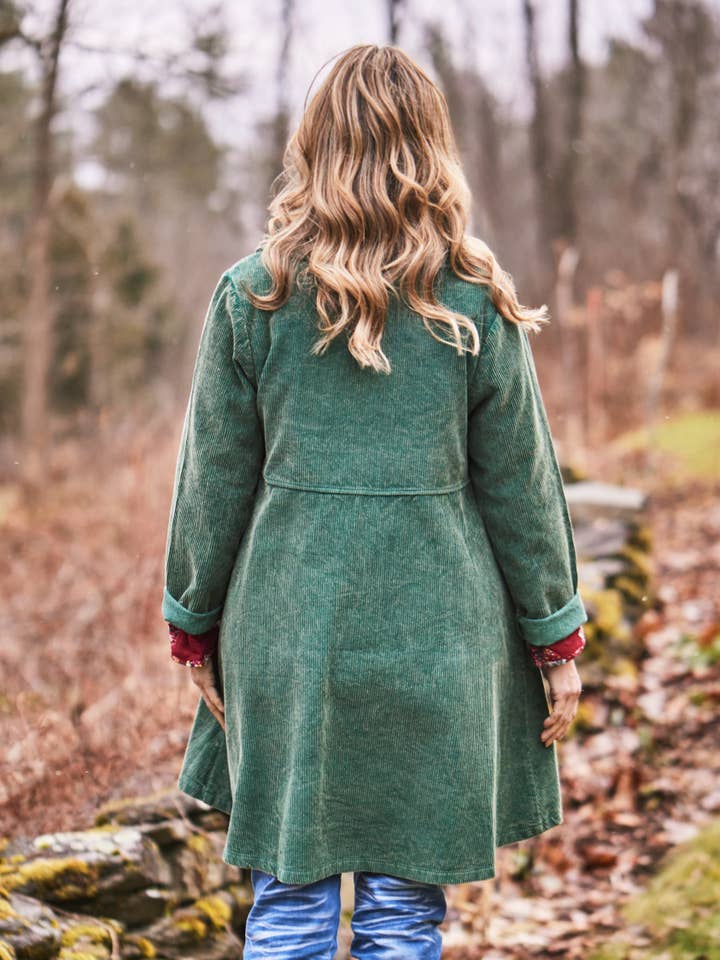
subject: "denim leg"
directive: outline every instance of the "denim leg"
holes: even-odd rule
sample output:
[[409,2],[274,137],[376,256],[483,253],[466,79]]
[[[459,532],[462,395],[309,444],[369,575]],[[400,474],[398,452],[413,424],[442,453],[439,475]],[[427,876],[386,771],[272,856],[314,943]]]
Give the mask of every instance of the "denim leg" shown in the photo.
[[354,876],[355,888],[355,906],[351,922],[353,937],[350,952],[353,960],[439,960],[442,950],[442,937],[438,927],[445,918],[447,907],[444,890],[441,885],[429,884],[377,873],[356,872]]
[[254,900],[247,919],[245,931],[244,960],[297,960],[333,960],[337,950],[337,941],[340,912],[340,874],[307,884],[286,884],[269,874],[257,869],[251,869],[251,878],[254,894]]

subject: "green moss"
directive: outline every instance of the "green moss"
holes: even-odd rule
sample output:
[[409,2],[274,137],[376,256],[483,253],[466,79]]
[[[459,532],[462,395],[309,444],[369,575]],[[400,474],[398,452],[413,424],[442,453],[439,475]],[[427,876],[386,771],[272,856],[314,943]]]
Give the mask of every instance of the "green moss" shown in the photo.
[[4,877],[3,884],[8,889],[30,889],[41,897],[64,900],[95,895],[97,887],[97,871],[86,862],[78,858],[70,857],[54,859],[40,858],[26,862]]
[[703,829],[693,840],[677,847],[664,861],[659,872],[650,882],[647,889],[627,903],[622,910],[624,918],[630,923],[638,925],[646,931],[651,944],[645,949],[632,948],[632,952],[620,942],[609,943],[598,952],[592,954],[589,960],[670,960],[718,960],[720,956],[720,913],[717,908],[720,885],[720,819]]
[[58,960],[105,960],[109,956],[105,950],[101,953],[90,950],[84,950],[62,949],[58,955]]
[[128,944],[134,944],[143,956],[151,960],[157,956],[157,951],[155,947],[149,939],[145,937],[137,935],[132,935],[125,938],[125,942]]
[[647,554],[652,554],[654,544],[654,540],[652,528],[646,524],[637,524],[631,533],[628,539],[628,543],[632,546],[638,548]]
[[622,944],[611,943],[602,947],[591,956],[590,960],[625,960],[629,957],[626,946]]
[[110,825],[114,830],[118,826],[111,823],[116,815],[120,815],[122,822],[122,814],[137,807],[139,811],[148,806],[156,806],[167,807],[168,816],[172,815],[174,808],[170,791],[166,788],[162,788],[147,795],[120,798],[116,798],[106,802],[100,809],[95,818],[95,825],[100,826],[106,825],[110,820]]
[[209,852],[211,845],[207,837],[199,833],[194,833],[188,838],[187,843],[188,848],[201,855],[205,855]]
[[627,574],[621,574],[611,579],[612,587],[617,591],[624,595],[626,599],[640,606],[646,606],[648,600],[646,583],[639,582],[633,577]]
[[[623,614],[623,606],[621,594],[616,589],[606,589],[604,590],[586,590],[585,594],[588,604],[592,604],[594,632],[607,634],[613,634],[621,622]],[[587,637],[587,631],[584,627]]]
[[195,901],[195,906],[198,910],[206,915],[215,929],[225,929],[231,920],[232,914],[230,906],[218,896],[208,896]]
[[208,933],[207,923],[196,917],[184,916],[174,920],[174,923],[178,930],[191,934],[198,940],[205,939]]
[[61,940],[62,945],[69,947],[74,945],[79,940],[83,938],[89,939],[92,943],[106,944],[111,945],[111,939],[110,934],[107,928],[100,925],[83,923],[81,924],[76,924],[68,928],[63,932]]
[[0,919],[18,918],[19,914],[14,909],[7,898],[3,896],[0,896]]
[[618,554],[629,562],[632,569],[631,577],[641,579],[642,583],[647,583],[653,575],[654,569],[652,556],[644,550],[636,546],[629,544],[625,544]]
[[6,858],[2,858],[0,865],[0,875],[3,876],[14,872],[16,868],[17,863],[22,862],[26,859],[23,855],[18,853]]

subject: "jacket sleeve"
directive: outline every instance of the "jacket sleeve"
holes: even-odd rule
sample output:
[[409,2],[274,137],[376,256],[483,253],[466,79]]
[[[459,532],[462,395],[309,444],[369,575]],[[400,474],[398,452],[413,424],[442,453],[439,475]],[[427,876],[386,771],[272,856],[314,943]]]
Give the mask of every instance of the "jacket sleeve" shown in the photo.
[[481,339],[481,348],[471,374],[468,402],[468,461],[471,484],[495,555],[513,601],[521,633],[528,644],[544,647],[566,637],[589,619],[579,592],[574,537],[561,475],[540,390],[527,331],[492,309]]
[[202,329],[180,441],[165,549],[165,585],[162,603],[163,619],[190,633],[199,635],[213,627],[220,617],[229,580],[243,533],[249,520],[264,458],[264,438],[256,401],[256,382],[251,348],[247,336],[244,313],[246,304],[226,271],[213,291]]

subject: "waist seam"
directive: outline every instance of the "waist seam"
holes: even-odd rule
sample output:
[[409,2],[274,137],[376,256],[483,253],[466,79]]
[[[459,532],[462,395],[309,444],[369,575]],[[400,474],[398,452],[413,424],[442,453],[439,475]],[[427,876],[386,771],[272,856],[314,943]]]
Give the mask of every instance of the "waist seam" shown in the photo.
[[297,481],[281,478],[268,476],[263,473],[262,478],[268,485],[300,490],[310,492],[375,496],[400,496],[433,495],[443,494],[460,490],[470,483],[470,476],[442,487],[428,488],[413,488],[391,487],[382,489],[369,487],[339,487],[326,485],[302,483]]

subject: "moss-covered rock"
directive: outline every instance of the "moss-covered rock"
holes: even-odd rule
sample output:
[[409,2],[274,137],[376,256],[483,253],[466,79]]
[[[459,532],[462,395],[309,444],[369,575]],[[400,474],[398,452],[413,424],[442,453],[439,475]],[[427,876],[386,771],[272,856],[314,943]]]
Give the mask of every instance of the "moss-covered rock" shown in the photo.
[[[2,905],[2,915],[0,919],[0,943],[7,955],[18,960],[48,960],[55,957],[61,945],[60,926],[56,917],[49,907],[24,894],[13,892],[7,897],[0,898]],[[0,950],[0,960],[4,959]]]
[[653,587],[652,533],[643,516],[648,496],[640,490],[585,480],[567,482],[566,492],[573,523],[578,559],[579,588],[588,612],[589,620],[583,627],[588,643],[579,663],[584,683],[590,687],[601,683],[607,675],[629,674],[644,654],[644,648],[634,629],[634,623],[656,602]]
[[157,951],[155,946],[148,937],[141,935],[136,935],[130,934],[125,937],[123,955],[126,960],[142,960],[142,958],[148,958],[152,960],[158,956]]
[[137,828],[116,826],[112,829],[94,827],[84,831],[60,832],[38,836],[32,840],[20,840],[13,843],[13,857],[7,858],[0,867],[0,886],[7,890],[16,890],[50,902],[72,903],[79,912],[89,912],[85,905],[98,898],[104,915],[122,917],[124,903],[130,894],[150,887],[163,886],[172,882],[172,872],[155,844]]
[[232,908],[225,898],[217,895],[200,898],[195,901],[195,908],[201,913],[207,917],[214,929],[224,929],[230,924],[232,917]]
[[[242,927],[234,923],[239,916],[238,892],[222,889],[180,907],[148,928],[145,934],[151,941],[159,956],[175,958],[192,957],[201,960],[233,960],[240,955],[242,943],[239,934]],[[246,914],[242,916],[243,925]]]
[[75,946],[79,943],[86,941],[92,944],[97,945],[112,946],[112,938],[109,926],[97,923],[83,922],[77,922],[65,928],[61,936],[61,942],[63,947],[68,947]]
[[81,857],[74,856],[51,858],[39,857],[15,866],[1,878],[5,889],[28,893],[39,898],[51,901],[64,901],[94,896],[97,891],[98,873],[97,867]]
[[196,832],[184,843],[165,848],[164,855],[172,870],[174,887],[188,900],[195,900],[211,891],[242,880],[244,872],[239,868],[226,863],[223,858],[226,835],[224,832],[201,833]]
[[95,817],[95,825],[114,824],[136,825],[156,823],[172,820],[179,816],[190,817],[212,810],[209,806],[174,789],[168,788],[143,796],[113,799],[100,807]]
[[[116,955],[124,960],[233,960],[242,954],[242,933],[253,899],[249,871],[224,863],[223,856],[228,815],[185,797],[179,790],[167,790],[150,797],[116,801],[97,816],[100,821],[87,830],[43,834],[35,838],[17,837],[5,844],[0,861],[0,960],[105,960]],[[129,822],[118,824],[115,815]]]
[[623,909],[623,916],[652,942],[646,947],[640,948],[626,943],[618,937],[593,954],[588,960],[717,960],[720,954],[720,818],[706,827],[692,840],[676,848],[666,857],[645,891],[628,902]]

